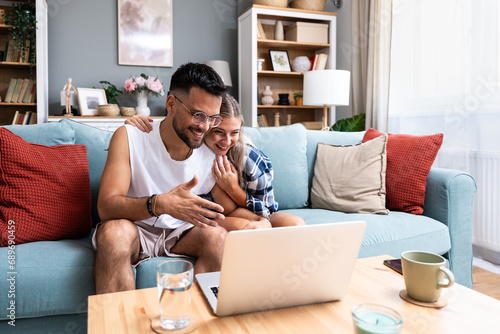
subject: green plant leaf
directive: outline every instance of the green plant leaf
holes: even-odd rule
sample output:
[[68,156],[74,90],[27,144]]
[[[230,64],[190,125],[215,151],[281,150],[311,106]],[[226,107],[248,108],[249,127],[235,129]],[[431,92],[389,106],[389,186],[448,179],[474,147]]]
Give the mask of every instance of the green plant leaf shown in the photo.
[[362,114],[356,115],[350,118],[347,118],[339,120],[331,127],[330,131],[351,132],[364,131],[365,129],[365,125],[366,115],[367,114],[363,113]]

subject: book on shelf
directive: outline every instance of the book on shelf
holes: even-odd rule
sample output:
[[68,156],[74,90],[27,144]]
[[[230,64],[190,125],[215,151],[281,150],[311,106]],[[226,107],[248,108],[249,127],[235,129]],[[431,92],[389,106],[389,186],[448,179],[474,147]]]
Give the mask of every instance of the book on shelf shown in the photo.
[[20,111],[16,110],[13,118],[12,125],[13,125],[17,124],[17,120],[19,116],[19,112]]
[[30,95],[29,95],[27,103],[35,103],[36,101],[36,81],[34,81],[33,86],[31,90]]
[[29,80],[26,91],[25,92],[23,96],[22,103],[30,103],[30,99],[35,81],[34,79],[29,79]]
[[19,96],[16,102],[15,100],[14,102],[21,103],[23,102],[23,99],[25,94],[28,87],[28,86],[30,79],[26,78],[23,81],[23,82]]
[[24,120],[25,114],[21,113],[19,113],[16,123],[18,125],[22,125]]
[[15,103],[18,101],[19,97],[22,87],[24,80],[25,79],[19,78],[18,77],[15,88],[13,93],[11,102],[14,103]]
[[5,102],[11,102],[15,87],[16,87],[17,79],[13,78],[11,78],[10,84],[9,84],[5,99]]
[[6,61],[8,51],[9,41],[7,40],[5,44],[5,49],[2,51],[4,51],[3,56],[0,60],[1,61]]
[[267,37],[265,33],[264,29],[261,22],[258,20],[257,19],[257,23],[258,37],[260,34],[260,38],[263,39],[267,39]]
[[311,71],[316,70],[323,70],[326,68],[327,58],[328,60],[328,55],[324,53],[318,53],[320,54],[316,54],[310,57],[311,66],[310,69]]
[[268,123],[267,120],[266,115],[262,114],[258,114],[258,127],[268,127]]
[[326,68],[326,64],[328,56],[327,54],[322,53],[318,55],[318,59],[317,64],[315,70],[323,70]]
[[6,50],[7,54],[5,62],[16,62],[17,56],[18,56],[18,52],[15,47],[16,42],[14,40],[10,39],[9,38],[8,50]]

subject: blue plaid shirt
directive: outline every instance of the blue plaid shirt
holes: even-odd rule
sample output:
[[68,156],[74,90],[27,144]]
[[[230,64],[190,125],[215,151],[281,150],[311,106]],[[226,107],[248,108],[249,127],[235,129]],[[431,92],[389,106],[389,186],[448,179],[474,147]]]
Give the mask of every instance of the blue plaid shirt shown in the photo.
[[273,213],[279,210],[279,204],[275,201],[273,188],[271,183],[273,179],[273,171],[270,159],[261,151],[255,147],[247,143],[245,153],[245,167],[242,173],[244,185],[244,188],[247,193],[246,208],[260,216],[267,218]]

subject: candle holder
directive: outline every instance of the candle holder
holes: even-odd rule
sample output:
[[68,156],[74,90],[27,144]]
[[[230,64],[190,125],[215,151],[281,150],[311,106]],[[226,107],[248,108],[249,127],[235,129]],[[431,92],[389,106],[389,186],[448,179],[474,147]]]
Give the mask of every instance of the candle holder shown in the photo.
[[392,309],[382,305],[372,304],[361,304],[356,306],[352,310],[352,315],[355,328],[357,334],[380,333],[385,333],[396,334],[400,333],[403,323],[403,318],[400,313]]

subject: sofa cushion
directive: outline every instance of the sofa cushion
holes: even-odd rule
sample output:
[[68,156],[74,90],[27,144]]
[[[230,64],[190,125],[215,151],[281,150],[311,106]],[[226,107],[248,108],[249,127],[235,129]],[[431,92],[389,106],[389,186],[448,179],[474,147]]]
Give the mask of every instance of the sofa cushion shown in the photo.
[[[391,210],[399,210],[415,214],[422,214],[424,205],[425,198],[426,184],[429,172],[440,148],[443,140],[443,134],[438,134],[426,136],[418,136],[403,134],[389,134],[389,138],[387,144],[387,163],[386,182],[387,208]],[[379,137],[382,133],[374,129],[369,129],[363,138],[363,142]]]
[[68,119],[62,119],[60,123],[74,131],[75,135],[75,144],[81,144],[87,146],[87,152],[92,201],[92,218],[94,226],[100,221],[97,210],[97,201],[99,190],[100,180],[107,158],[107,151],[113,132],[96,128],[92,126]]
[[[83,239],[66,239],[55,242],[51,241],[42,241],[29,243],[15,246],[15,258],[15,291],[16,319],[53,315],[87,313],[87,299],[89,295],[95,294],[95,289],[93,275],[94,258],[95,254],[91,244],[90,234]],[[1,279],[0,284],[1,291],[9,291],[9,282],[5,279]],[[0,270],[5,273],[10,272],[6,261],[0,261]],[[0,257],[6,259],[8,247],[0,248]],[[1,321],[6,319],[6,312],[1,312],[0,317]],[[5,310],[3,302],[1,307]]]
[[317,157],[314,172],[313,184],[311,192],[311,207],[351,213],[367,213],[388,214],[385,204],[386,145],[387,134],[368,142],[350,146],[337,146],[319,143]]
[[361,214],[345,213],[321,209],[293,209],[284,211],[301,216],[308,225],[332,222],[339,222],[363,220],[367,222],[365,233],[359,255],[360,258],[381,255],[388,255],[399,258],[403,251],[417,249],[432,252],[439,254],[446,254],[451,248],[451,242],[448,227],[442,223],[434,219],[421,215],[414,215],[399,211],[392,211],[387,215]]
[[44,123],[42,124],[36,124],[27,126],[23,125],[10,125],[5,127],[28,142],[50,146],[56,145],[75,144],[75,132],[73,128],[63,123]]
[[314,172],[315,164],[317,156],[317,149],[318,143],[322,143],[340,146],[347,145],[355,145],[361,143],[365,132],[347,132],[327,131],[311,130],[307,130],[307,152],[308,174],[308,185],[311,190]]
[[292,125],[279,127],[259,128],[245,127],[246,136],[249,137],[253,144],[270,158],[274,172],[274,178],[273,183],[275,198],[279,204],[280,209],[299,208],[305,207],[308,203],[309,189],[307,180],[308,172],[306,153],[306,128],[301,124],[294,124]]
[[90,188],[86,150],[83,145],[63,145],[51,146],[29,143],[5,128],[0,128],[0,182],[1,246],[44,240],[55,240],[63,238],[78,238],[88,234],[91,228],[90,209]]

